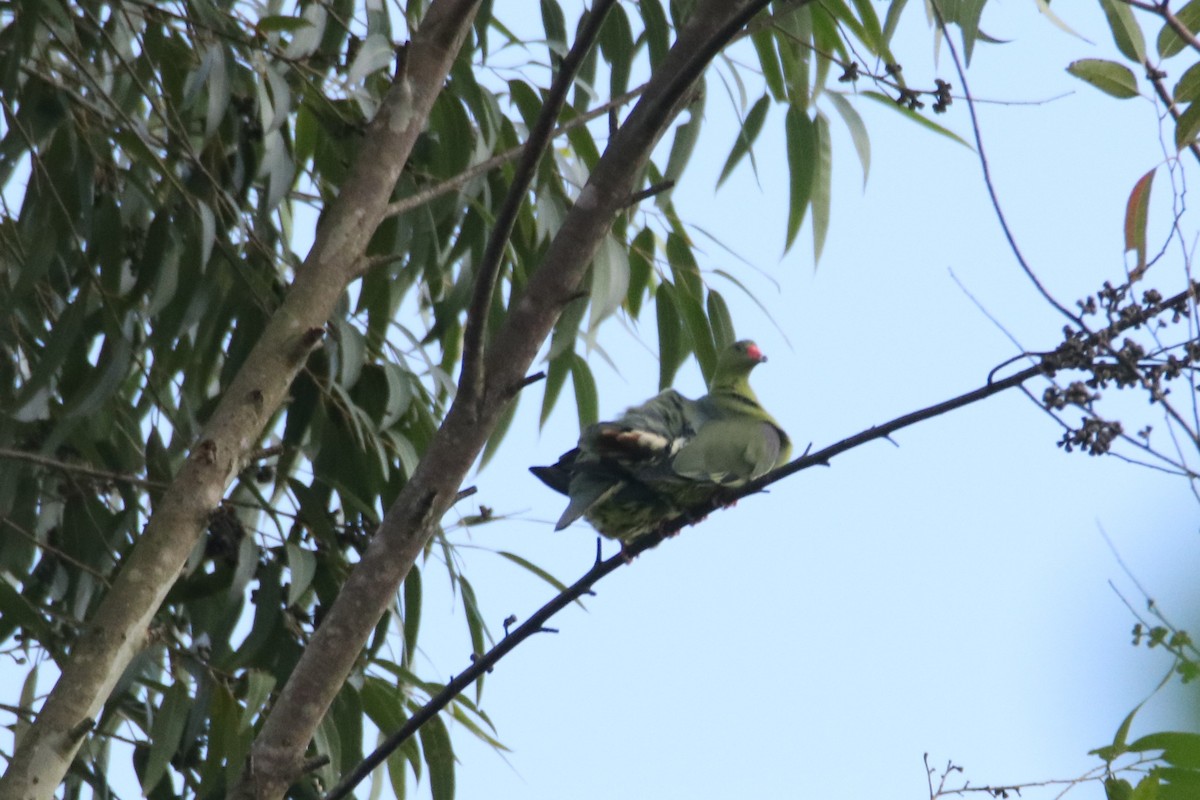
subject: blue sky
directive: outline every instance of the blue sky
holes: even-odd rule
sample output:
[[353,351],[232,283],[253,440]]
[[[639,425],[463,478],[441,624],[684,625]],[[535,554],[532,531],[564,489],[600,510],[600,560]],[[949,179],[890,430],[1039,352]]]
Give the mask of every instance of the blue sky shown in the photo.
[[[1170,662],[1128,644],[1133,621],[1109,581],[1140,607],[1141,601],[1100,531],[1175,622],[1187,628],[1195,605],[1196,505],[1183,481],[1119,462],[1060,451],[1058,426],[1025,397],[1013,392],[907,430],[789,479],[684,533],[603,582],[585,612],[570,608],[555,621],[561,632],[526,642],[488,677],[482,701],[512,752],[505,760],[458,736],[460,797],[928,797],[922,754],[938,767],[953,759],[974,786],[1072,778],[1099,764],[1085,752],[1106,742],[1126,713],[1155,687]],[[1018,351],[954,281],[952,274],[1030,351],[1056,345],[1063,320],[1038,297],[1009,252],[987,198],[976,155],[866,100],[856,104],[872,133],[873,165],[867,189],[845,131],[835,118],[833,218],[822,262],[814,271],[807,234],[781,259],[787,197],[778,108],[758,145],[759,182],[745,169],[716,193],[712,186],[737,127],[718,82],[710,77],[706,125],[699,152],[675,196],[682,215],[769,275],[770,281],[739,268],[786,334],[786,340],[753,305],[713,279],[732,302],[739,335],[755,337],[771,359],[753,375],[759,396],[800,445],[817,447],[983,384],[990,369]],[[995,183],[1016,236],[1039,277],[1066,305],[1123,276],[1122,221],[1126,197],[1137,178],[1162,160],[1157,109],[1147,100],[1116,101],[1067,76],[1065,65],[1080,57],[1115,57],[1099,8],[1072,7],[1067,22],[1092,43],[1055,29],[1030,3],[991,3],[982,22],[988,33],[1012,43],[977,47],[969,77],[976,97],[1038,105],[980,104],[979,113]],[[519,552],[570,581],[590,566],[596,538],[584,525],[553,533],[562,500],[524,472],[525,465],[551,462],[578,434],[569,404],[539,434],[532,396],[496,459],[477,479],[477,499],[514,519],[454,535],[456,541]],[[495,630],[509,613],[527,617],[551,592],[483,550],[466,556],[469,573]],[[602,340],[620,374],[595,359],[603,414],[612,414],[655,391],[657,364],[616,325]],[[934,72],[930,34],[917,7],[910,9],[896,48],[910,82],[925,86],[940,76],[961,88],[945,49]],[[446,677],[462,668],[469,647],[460,623],[446,621],[447,641],[434,641],[428,618],[422,636],[429,665]],[[1178,694],[1151,700],[1133,732],[1187,724]],[[1173,292],[1184,282],[1177,258],[1156,268],[1149,285]],[[1160,422],[1140,397],[1130,397],[1127,429]],[[969,139],[967,108],[960,100],[939,120]],[[704,269],[733,266],[721,248],[705,245]],[[703,392],[697,371],[689,366],[677,384],[686,394]],[[648,315],[635,334],[653,343],[653,317]],[[1071,796],[1103,797],[1094,783]],[[448,594],[426,609],[455,606]]]

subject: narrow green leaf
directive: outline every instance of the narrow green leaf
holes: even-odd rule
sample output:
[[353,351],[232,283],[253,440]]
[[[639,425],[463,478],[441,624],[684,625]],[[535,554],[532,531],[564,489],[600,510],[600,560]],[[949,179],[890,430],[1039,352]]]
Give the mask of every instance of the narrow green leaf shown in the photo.
[[803,111],[807,110],[810,101],[809,90],[810,86],[809,67],[812,54],[813,25],[811,11],[807,5],[794,12],[785,15],[777,23],[776,37],[786,92],[786,99],[790,105]]
[[883,41],[890,43],[900,19],[902,12],[907,4],[907,0],[894,0],[889,5],[885,18],[883,30]]
[[304,18],[287,16],[272,15],[262,17],[255,25],[256,30],[262,34],[277,32],[291,32],[312,26],[312,22]]
[[567,32],[564,14],[560,5],[554,0],[541,0],[540,4],[542,17],[551,64],[555,63],[567,53]]
[[831,193],[832,147],[828,121],[823,113],[818,113],[815,122],[818,160],[813,182],[811,201],[813,219],[814,265],[819,262],[829,225],[831,202]]
[[879,52],[887,47],[880,22],[871,0],[854,0],[854,4],[862,21],[862,27],[866,35],[865,43],[872,47],[875,52]]
[[682,319],[691,342],[691,348],[695,354],[706,384],[711,380],[716,364],[716,349],[710,324],[700,297],[684,291],[677,294],[677,299]]
[[[513,553],[505,551],[497,551],[498,555],[516,564],[546,582],[556,590],[561,593],[567,590],[568,586],[542,568],[522,557]],[[576,601],[582,608],[582,602]]]
[[1124,230],[1126,252],[1136,251],[1137,264],[1131,275],[1140,275],[1145,271],[1147,254],[1146,231],[1148,219],[1149,202],[1153,180],[1156,172],[1156,168],[1150,170],[1139,179],[1133,188],[1127,202]]
[[587,334],[588,345],[593,347],[596,334],[601,323],[620,308],[627,295],[630,282],[630,267],[628,250],[618,242],[611,233],[605,236],[593,260],[591,269],[590,306]]
[[636,319],[640,314],[642,302],[650,287],[650,281],[653,270],[652,266],[656,251],[656,238],[653,230],[644,227],[630,242],[628,254],[630,273],[630,280],[625,303],[629,314]]
[[517,108],[527,126],[532,127],[540,114],[542,106],[542,99],[535,89],[525,82],[520,80],[511,80],[508,84],[510,98]]
[[[1161,57],[1165,59],[1174,56],[1190,45],[1176,33],[1169,23],[1164,23],[1157,39],[1157,48]],[[1195,38],[1196,31],[1200,31],[1200,0],[1192,0],[1174,13],[1177,21]]]
[[743,157],[749,153],[761,130],[770,106],[770,97],[764,94],[751,108],[747,114],[737,137],[722,169],[716,185],[719,188]]
[[678,369],[689,351],[683,336],[683,326],[675,297],[676,287],[668,282],[663,282],[656,290],[655,299],[658,333],[660,367],[659,386],[660,390],[671,387]]
[[420,627],[423,595],[421,571],[414,565],[405,578],[403,584],[403,636],[405,664],[411,664],[415,655]]
[[546,369],[547,375],[541,411],[539,418],[539,429],[544,426],[557,402],[570,370],[571,359],[573,351],[563,354],[549,362]]
[[[386,761],[388,773],[388,780],[396,800],[406,800],[407,784],[407,761],[406,754],[399,749],[389,754]],[[385,736],[381,731],[378,737],[377,746],[383,743]],[[370,796],[374,798],[378,796],[373,790]]]
[[710,323],[716,348],[719,351],[724,349],[736,341],[736,335],[731,315],[727,305],[722,296],[715,290],[710,289],[707,294],[706,303]]
[[595,380],[585,360],[577,354],[571,354],[571,370],[576,401],[580,428],[582,430],[586,427],[598,421],[598,396]]
[[623,6],[616,4],[611,9],[604,23],[599,39],[600,50],[610,65],[610,96],[615,97],[627,92],[632,62],[635,52],[631,26]]
[[1052,11],[1048,0],[1035,0],[1040,12],[1056,27],[1065,33],[1086,42],[1087,39],[1072,28]]
[[895,102],[893,98],[875,91],[863,91],[860,96],[867,97],[892,109],[920,125],[932,131],[959,143],[973,151],[972,145],[964,139],[946,128]]
[[659,0],[640,0],[639,6],[645,31],[644,36],[648,49],[651,69],[655,68],[665,56],[670,47],[670,31],[665,12]]
[[433,800],[453,800],[455,792],[455,759],[447,729],[440,716],[434,716],[418,731],[425,762],[427,766]]
[[464,709],[464,704],[457,703],[450,708],[451,716],[477,738],[486,743],[496,750],[502,752],[512,752],[509,748],[482,728]]
[[126,317],[119,331],[111,328],[105,332],[105,338],[97,361],[98,367],[89,378],[86,388],[78,392],[65,404],[67,417],[83,417],[96,413],[112,395],[127,376],[133,359],[133,344],[131,340],[134,333],[130,317]]
[[776,47],[775,37],[768,27],[752,33],[751,39],[757,53],[765,82],[772,97],[777,102],[781,102],[786,98],[786,94],[782,67]]
[[953,23],[958,25],[961,31],[966,61],[969,66],[973,53],[975,42],[980,38],[979,29],[980,20],[986,0],[957,0],[957,2],[939,4],[944,19],[947,24]]
[[805,112],[796,106],[790,106],[785,121],[789,175],[789,209],[784,252],[790,250],[804,218],[812,191],[813,177],[817,162],[817,147],[815,127]]
[[869,174],[871,157],[869,134],[863,120],[851,103],[839,92],[829,92],[824,95],[829,99],[845,123],[850,133],[852,141],[863,171],[863,183],[865,188]]
[[1138,96],[1136,77],[1129,68],[1119,63],[1102,59],[1079,59],[1068,65],[1067,71],[1074,76],[1090,84],[1111,96],[1121,99],[1126,99]]
[[688,239],[682,232],[672,231],[667,237],[665,249],[668,262],[677,288],[682,292],[687,292],[698,299],[703,296],[704,287],[702,278]]
[[300,600],[311,584],[316,572],[316,556],[312,551],[293,543],[288,543],[285,548],[287,553],[287,563],[291,578],[287,594],[287,602],[289,606],[296,604]]
[[240,727],[245,730],[251,728],[251,724],[255,716],[265,705],[276,684],[276,679],[274,675],[259,669],[252,669],[245,672],[246,682],[246,687],[243,710],[239,722]]
[[18,707],[23,713],[15,714],[13,729],[14,745],[20,745],[36,717],[35,705],[37,700],[37,688],[39,672],[38,664],[34,663],[30,668],[22,685]]
[[1100,0],[1100,4],[1105,14],[1117,48],[1130,61],[1142,65],[1145,61],[1145,39],[1138,23],[1129,5],[1121,0]]
[[[472,586],[468,579],[460,574],[458,578],[458,584],[462,597],[467,625],[472,647],[472,654],[482,655],[487,649],[487,639],[490,639]],[[478,702],[483,686],[483,677],[475,682],[476,702]]]
[[[688,121],[676,127],[675,133],[666,168],[663,174],[664,180],[677,183],[690,159],[698,139],[704,116],[705,95],[702,78],[695,99],[688,107]],[[661,206],[668,202],[672,191],[665,191],[656,196],[656,204]]]
[[150,750],[147,759],[145,771],[142,776],[142,794],[148,796],[165,775],[168,766],[178,750],[191,703],[188,684],[184,681],[179,681],[167,689],[156,712],[149,736]]

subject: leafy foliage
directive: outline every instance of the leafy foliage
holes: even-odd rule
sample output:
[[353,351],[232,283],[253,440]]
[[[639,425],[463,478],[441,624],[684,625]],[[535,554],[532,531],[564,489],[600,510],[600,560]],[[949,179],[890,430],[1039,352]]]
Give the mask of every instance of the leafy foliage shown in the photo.
[[[60,659],[76,640],[127,553],[302,265],[308,229],[359,158],[362,133],[390,87],[397,46],[420,21],[425,5],[356,4],[351,0],[261,6],[231,2],[149,3],[138,0],[17,0],[0,11],[0,103],[3,107],[0,305],[9,311],[0,333],[0,637],[34,664]],[[218,796],[235,782],[263,716],[386,509],[410,477],[454,394],[465,316],[492,220],[507,190],[509,164],[541,109],[546,87],[577,26],[555,0],[542,0],[542,31],[523,40],[485,6],[396,188],[391,213],[374,233],[361,272],[328,323],[326,345],[312,354],[257,446],[253,466],[237,477],[153,622],[149,645],[116,685],[69,778],[69,793],[106,793],[110,743],[119,726],[134,733],[133,765],[149,797]],[[617,220],[591,269],[590,292],[564,309],[547,353],[542,420],[550,414],[570,376],[581,426],[597,419],[600,392],[582,351],[614,314],[639,318],[653,300],[664,387],[691,354],[710,375],[718,348],[735,337],[724,297],[712,289],[668,193],[658,195],[652,211],[631,210]],[[866,130],[847,93],[827,86],[834,65],[848,75],[855,47],[891,64],[892,12],[882,25],[871,2],[782,5],[749,34],[763,73],[762,91],[748,111],[721,178],[749,157],[774,104],[783,105],[793,189],[785,247],[791,247],[810,208],[818,256],[829,220],[831,144],[826,104],[848,124],[865,175],[870,153]],[[493,300],[490,321],[497,326],[533,273],[602,149],[605,116],[619,114],[643,76],[663,62],[681,9],[650,0],[612,13],[559,121],[561,138],[540,166],[508,244],[503,282]],[[421,620],[422,570],[414,569],[319,732],[312,752],[331,759],[317,776],[326,783],[361,757],[367,722],[394,728],[439,687],[412,671]],[[454,756],[447,728],[440,719],[387,762],[399,794],[410,772],[438,797],[453,796]],[[700,94],[672,138],[665,161],[646,168],[651,185],[681,180],[711,101]],[[481,651],[489,637],[468,579],[455,569],[452,544],[442,535],[433,544],[462,600],[472,645]],[[472,733],[500,747],[491,722],[470,700],[460,698],[447,714]],[[910,105],[917,95],[894,72],[871,79]],[[32,667],[21,704],[33,710],[40,673]],[[500,445],[507,425],[500,424],[483,457]],[[556,580],[534,565],[509,557],[543,580]]]

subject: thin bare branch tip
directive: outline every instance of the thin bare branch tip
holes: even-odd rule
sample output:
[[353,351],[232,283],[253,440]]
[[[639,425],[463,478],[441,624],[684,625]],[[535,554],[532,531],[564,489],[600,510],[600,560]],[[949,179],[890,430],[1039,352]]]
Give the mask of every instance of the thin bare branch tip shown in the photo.
[[330,763],[330,757],[327,755],[320,755],[303,762],[301,766],[301,770],[303,774],[308,774],[322,768]]
[[662,193],[673,189],[676,184],[675,180],[668,180],[655,184],[637,192],[633,193],[625,203],[626,208],[634,206],[644,200]]
[[455,496],[454,503],[458,502],[479,492],[476,486],[470,486],[459,491]]
[[545,371],[540,371],[525,377],[517,386],[517,391],[543,380],[547,377]]

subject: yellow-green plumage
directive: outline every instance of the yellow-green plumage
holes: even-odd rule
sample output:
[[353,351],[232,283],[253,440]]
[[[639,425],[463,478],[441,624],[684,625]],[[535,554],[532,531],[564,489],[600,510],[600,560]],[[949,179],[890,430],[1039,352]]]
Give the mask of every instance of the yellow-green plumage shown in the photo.
[[721,353],[707,396],[693,401],[669,389],[643,404],[627,410],[619,419],[590,426],[582,434],[578,446],[565,454],[552,466],[530,468],[548,486],[571,498],[556,527],[557,530],[584,516],[601,534],[626,541],[648,533],[712,500],[722,489],[735,488],[788,461],[792,446],[783,428],[760,406],[747,378],[754,367],[766,360],[754,342],[740,340]]

